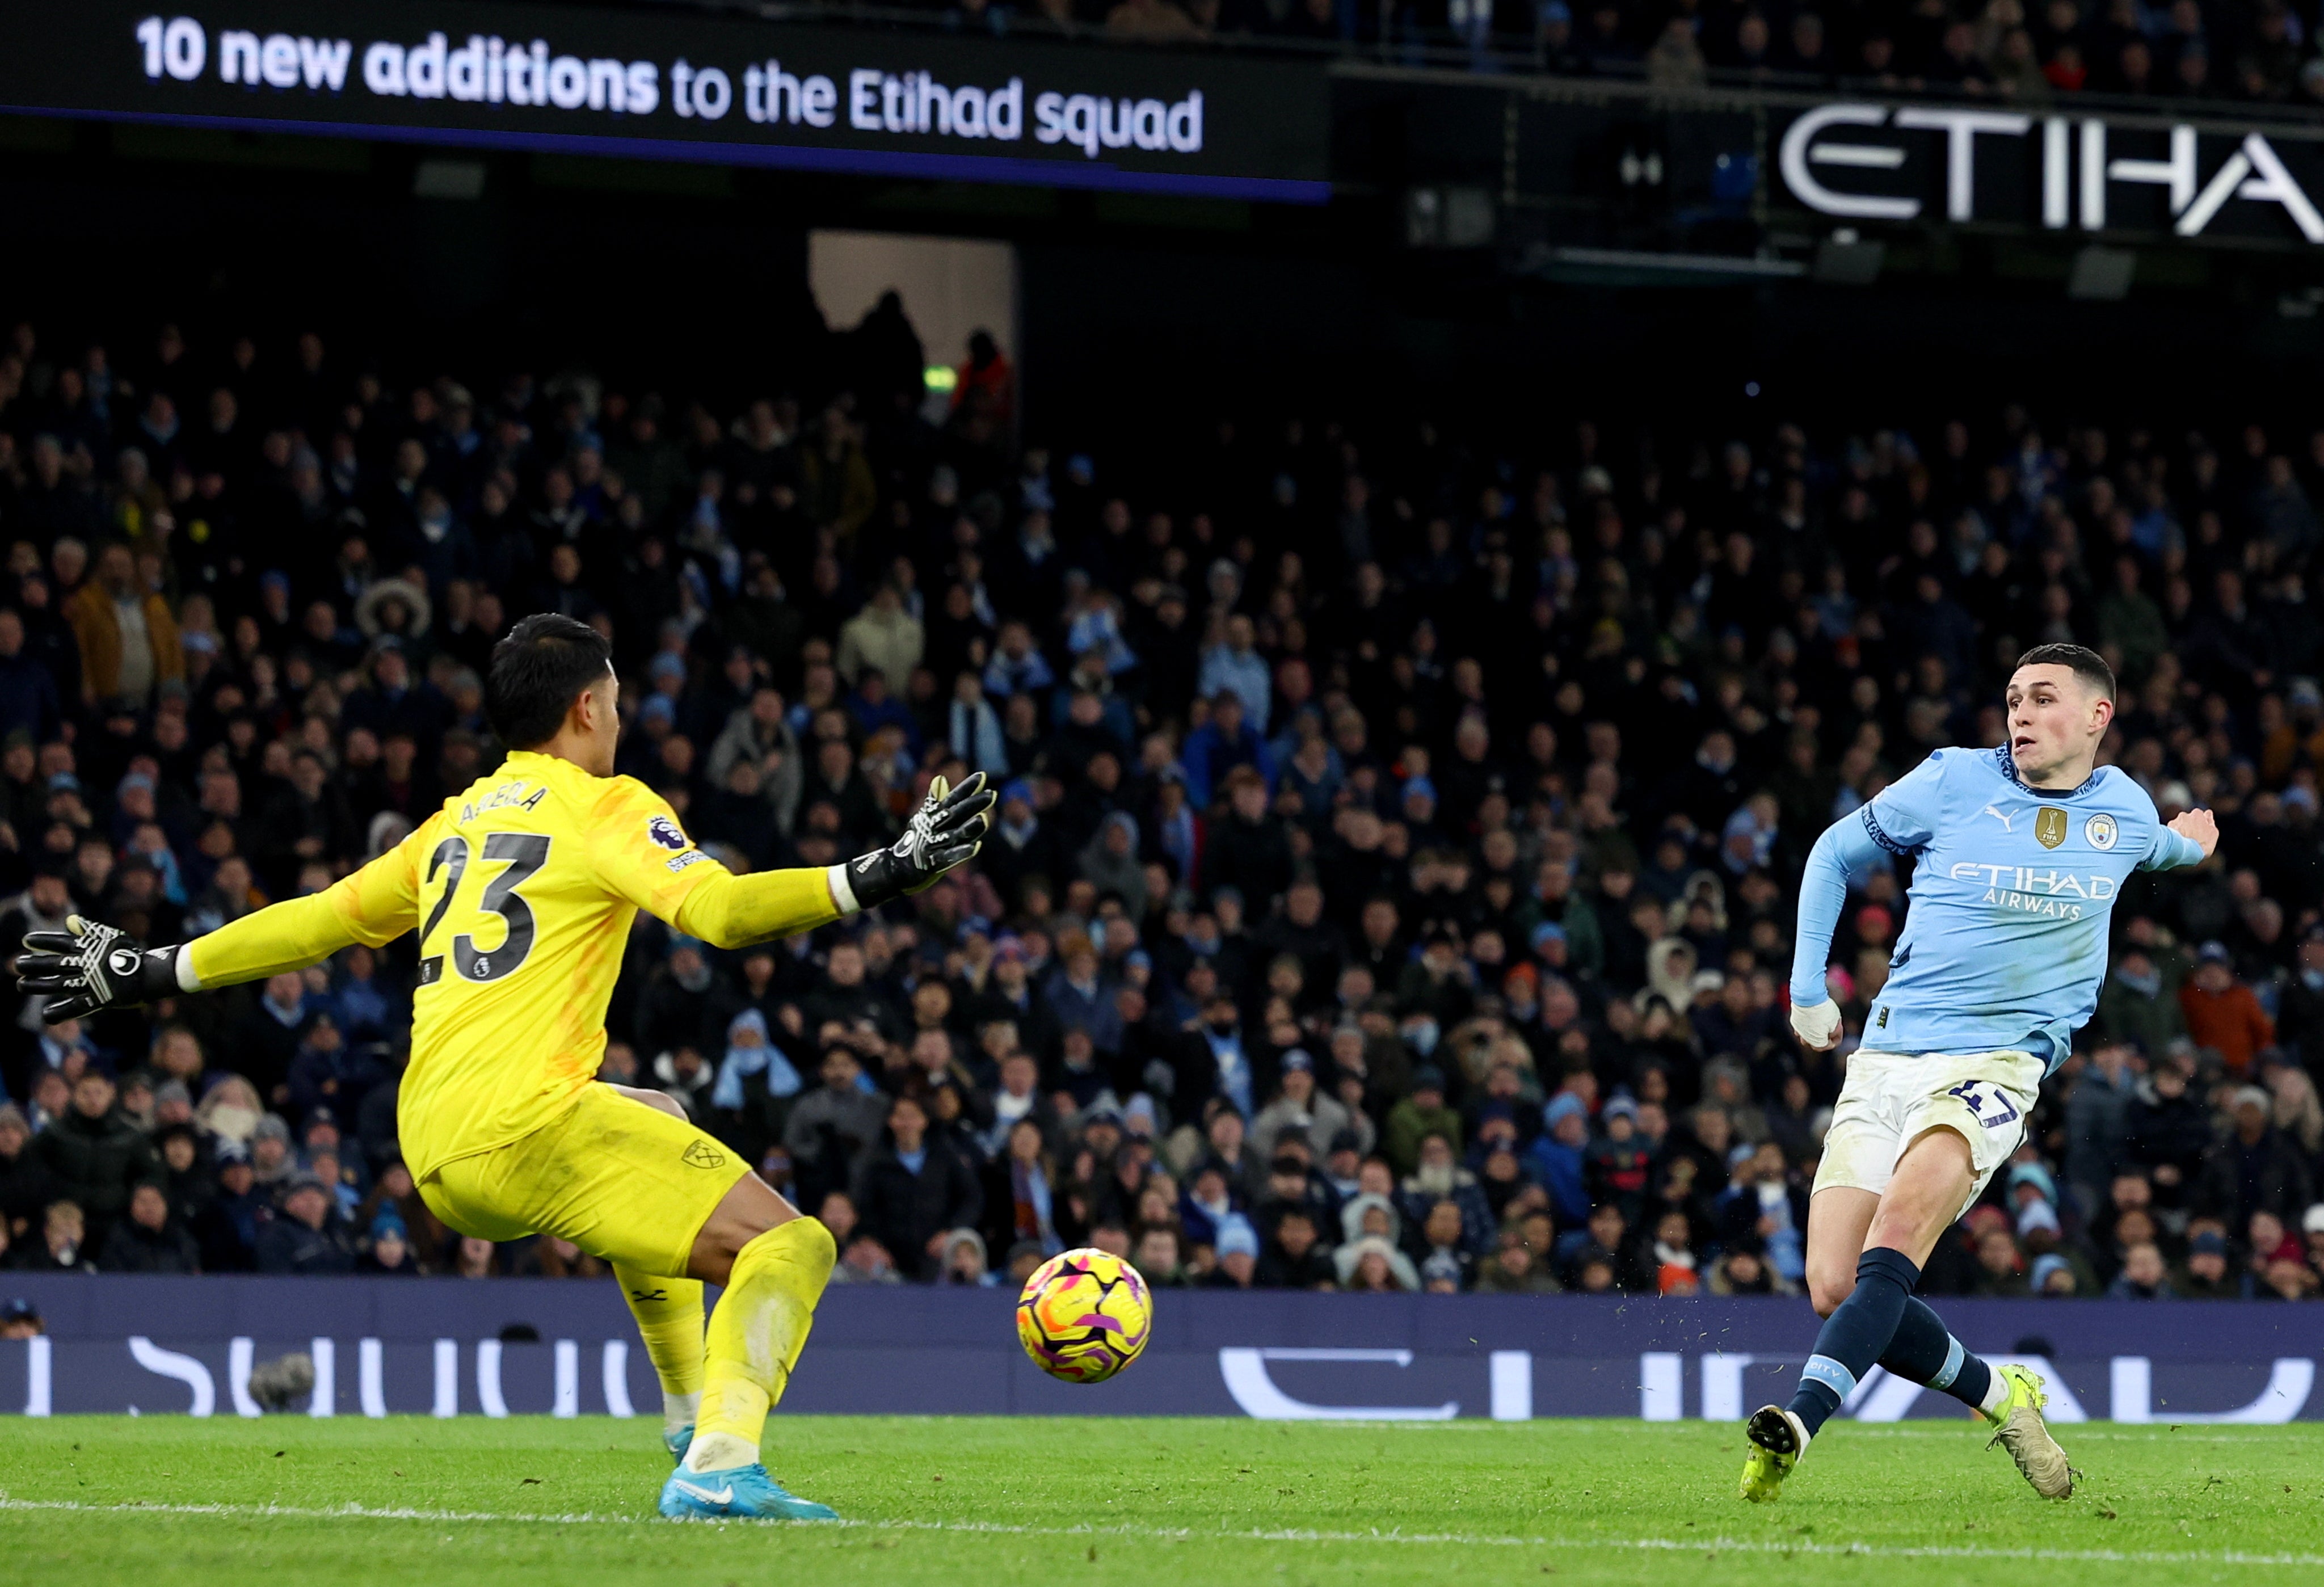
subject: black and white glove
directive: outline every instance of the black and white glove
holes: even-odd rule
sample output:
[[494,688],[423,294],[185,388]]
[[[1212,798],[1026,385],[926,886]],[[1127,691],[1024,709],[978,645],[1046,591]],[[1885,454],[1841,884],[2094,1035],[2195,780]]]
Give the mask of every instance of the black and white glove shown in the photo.
[[950,789],[942,776],[933,779],[926,798],[894,844],[830,869],[832,892],[843,913],[875,909],[902,895],[922,891],[945,872],[974,856],[991,821],[991,810],[997,798],[981,770]]
[[71,915],[63,931],[32,931],[22,939],[25,952],[17,959],[18,991],[45,997],[42,1019],[51,1026],[103,1010],[134,1008],[182,992],[177,967],[179,946],[149,949],[117,928]]

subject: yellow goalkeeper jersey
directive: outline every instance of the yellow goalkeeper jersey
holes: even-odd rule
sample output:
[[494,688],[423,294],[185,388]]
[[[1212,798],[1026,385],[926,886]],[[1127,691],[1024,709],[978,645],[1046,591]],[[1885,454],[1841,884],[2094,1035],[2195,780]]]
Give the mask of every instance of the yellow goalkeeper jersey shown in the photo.
[[250,981],[312,964],[355,942],[380,946],[418,927],[420,969],[413,1003],[410,1058],[399,1094],[399,1133],[406,1164],[418,1180],[451,1160],[511,1142],[555,1120],[595,1077],[605,1046],[604,1014],[639,909],[717,946],[735,946],[821,926],[840,915],[823,869],[784,870],[739,877],[690,841],[667,801],[631,777],[599,779],[562,758],[521,751],[432,814],[400,845],[318,895],[274,904],[190,943],[193,973],[203,987]]

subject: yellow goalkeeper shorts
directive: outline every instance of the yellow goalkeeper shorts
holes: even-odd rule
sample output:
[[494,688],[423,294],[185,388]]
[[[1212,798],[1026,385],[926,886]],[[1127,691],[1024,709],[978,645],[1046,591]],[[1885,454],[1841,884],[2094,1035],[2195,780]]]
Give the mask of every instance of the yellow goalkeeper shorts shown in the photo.
[[548,1124],[506,1145],[446,1162],[417,1185],[422,1199],[447,1225],[465,1234],[501,1242],[537,1233],[555,1234],[610,1262],[665,1277],[684,1277],[696,1238],[715,1208],[749,1168],[735,1152],[691,1124],[596,1083],[582,1088],[573,1107]]

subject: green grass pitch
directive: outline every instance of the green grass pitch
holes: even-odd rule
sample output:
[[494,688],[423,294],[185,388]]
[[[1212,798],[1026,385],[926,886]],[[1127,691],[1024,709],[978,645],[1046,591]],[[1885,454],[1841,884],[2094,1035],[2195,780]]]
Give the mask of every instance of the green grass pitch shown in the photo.
[[1401,1425],[1124,1419],[779,1418],[769,1453],[778,1476],[849,1518],[842,1526],[670,1525],[652,1515],[666,1465],[652,1421],[65,1418],[6,1422],[0,1435],[0,1578],[28,1584],[302,1587],[309,1583],[808,1584],[1207,1583],[1778,1582],[1793,1583],[2315,1582],[2324,1571],[2324,1426],[2068,1426],[2060,1433],[2085,1479],[2071,1501],[2045,1504],[1967,1421],[1831,1429],[1772,1507],[1738,1501],[1738,1427],[1601,1421]]

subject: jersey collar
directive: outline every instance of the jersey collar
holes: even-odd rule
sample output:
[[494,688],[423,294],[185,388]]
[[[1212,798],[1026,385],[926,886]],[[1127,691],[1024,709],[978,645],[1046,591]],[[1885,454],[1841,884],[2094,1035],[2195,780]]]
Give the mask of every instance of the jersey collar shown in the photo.
[[2094,768],[2091,775],[2084,783],[2070,790],[2061,790],[2034,788],[2025,783],[2015,769],[2010,746],[2006,743],[1995,748],[1996,764],[2003,776],[2019,789],[2037,798],[2074,798],[2089,791],[2098,784],[2104,767]]

